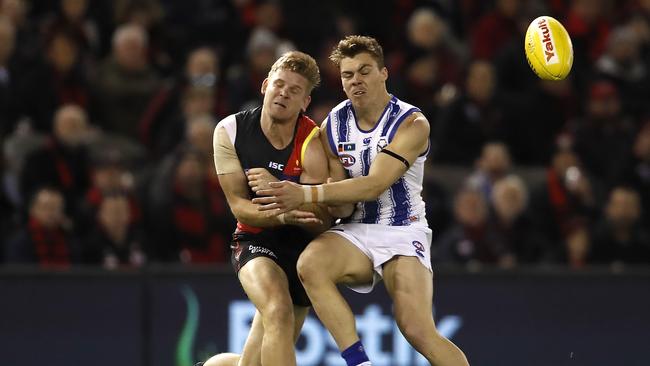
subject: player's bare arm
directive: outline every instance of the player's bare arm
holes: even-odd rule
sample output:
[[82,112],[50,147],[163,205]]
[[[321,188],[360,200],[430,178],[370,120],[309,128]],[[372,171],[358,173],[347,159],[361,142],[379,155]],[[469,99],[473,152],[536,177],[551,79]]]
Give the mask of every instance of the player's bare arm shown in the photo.
[[385,148],[394,154],[379,154],[373,162],[367,175],[323,185],[317,188],[301,186],[287,181],[270,183],[271,189],[258,191],[258,195],[268,196],[254,199],[253,202],[261,204],[260,210],[274,210],[278,213],[284,212],[299,206],[304,202],[319,202],[335,205],[374,200],[402,176],[419,155],[428,149],[429,124],[426,118],[420,113],[414,113],[405,120],[399,128],[392,142]]
[[[319,137],[322,132],[318,131],[309,142],[305,148],[305,152],[303,158],[303,171],[300,177],[300,183],[307,184],[311,185],[325,183],[329,175],[327,161],[327,157]],[[306,203],[298,207],[300,210],[313,212],[321,222],[317,224],[307,224],[303,226],[315,233],[319,233],[328,229],[331,225],[332,221],[332,217],[328,211],[326,205],[314,203]]]
[[[329,177],[327,183],[337,182],[347,178],[346,172],[338,157],[330,149],[326,148],[324,149],[328,162]],[[331,216],[339,218],[344,218],[349,216],[353,213],[355,206],[353,203],[348,203],[339,205],[329,204],[328,209]],[[322,124],[320,138],[322,146],[328,146],[327,135],[328,128],[327,127],[327,119]]]
[[[259,227],[271,227],[285,224],[286,216],[279,216],[274,212],[262,212],[258,209],[259,205],[250,201],[248,190],[248,181],[234,148],[224,128],[217,126],[213,136],[214,161],[220,184],[233,214],[238,221],[244,224]],[[313,212],[295,211],[290,214],[293,220],[298,223],[309,224],[320,224],[321,220],[317,218]]]

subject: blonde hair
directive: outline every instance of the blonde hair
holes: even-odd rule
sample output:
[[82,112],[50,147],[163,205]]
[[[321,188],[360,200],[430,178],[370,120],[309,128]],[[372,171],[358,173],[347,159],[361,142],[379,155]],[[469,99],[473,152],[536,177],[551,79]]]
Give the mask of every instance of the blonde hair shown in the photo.
[[308,81],[309,85],[308,95],[316,87],[320,84],[320,72],[317,64],[313,57],[305,53],[298,51],[290,51],[283,54],[272,66],[269,72],[269,76],[275,72],[281,70],[286,70],[294,72],[304,77]]

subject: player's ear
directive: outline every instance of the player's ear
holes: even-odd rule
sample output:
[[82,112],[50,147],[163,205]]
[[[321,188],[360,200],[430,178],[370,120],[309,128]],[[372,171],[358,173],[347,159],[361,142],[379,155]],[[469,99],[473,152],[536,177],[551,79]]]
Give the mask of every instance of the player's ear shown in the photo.
[[381,74],[384,81],[386,81],[388,77],[388,69],[385,67],[383,67],[380,71]]
[[266,90],[268,86],[268,82],[270,81],[266,77],[262,83],[261,88],[261,94],[265,94]]
[[311,95],[309,95],[305,97],[303,101],[302,112],[305,113],[311,101]]

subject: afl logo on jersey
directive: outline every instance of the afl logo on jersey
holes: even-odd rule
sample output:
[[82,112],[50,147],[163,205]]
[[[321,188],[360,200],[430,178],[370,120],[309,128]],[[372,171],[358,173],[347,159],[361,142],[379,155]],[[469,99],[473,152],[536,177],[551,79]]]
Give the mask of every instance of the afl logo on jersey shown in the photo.
[[339,159],[344,167],[348,168],[352,166],[356,161],[355,157],[351,155],[347,154],[341,154],[343,155],[339,155]]

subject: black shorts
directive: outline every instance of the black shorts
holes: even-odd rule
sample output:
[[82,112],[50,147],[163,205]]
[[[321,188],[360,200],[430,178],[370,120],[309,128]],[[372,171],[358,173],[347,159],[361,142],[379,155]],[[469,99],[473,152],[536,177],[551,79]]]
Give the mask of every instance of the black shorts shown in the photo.
[[309,243],[313,237],[300,228],[287,227],[282,230],[266,230],[259,234],[244,233],[242,232],[233,234],[233,240],[231,243],[231,262],[237,273],[249,261],[258,257],[265,257],[273,260],[285,273],[288,279],[289,289],[293,304],[300,306],[310,306],[311,303],[298,276],[296,266],[299,256]]

